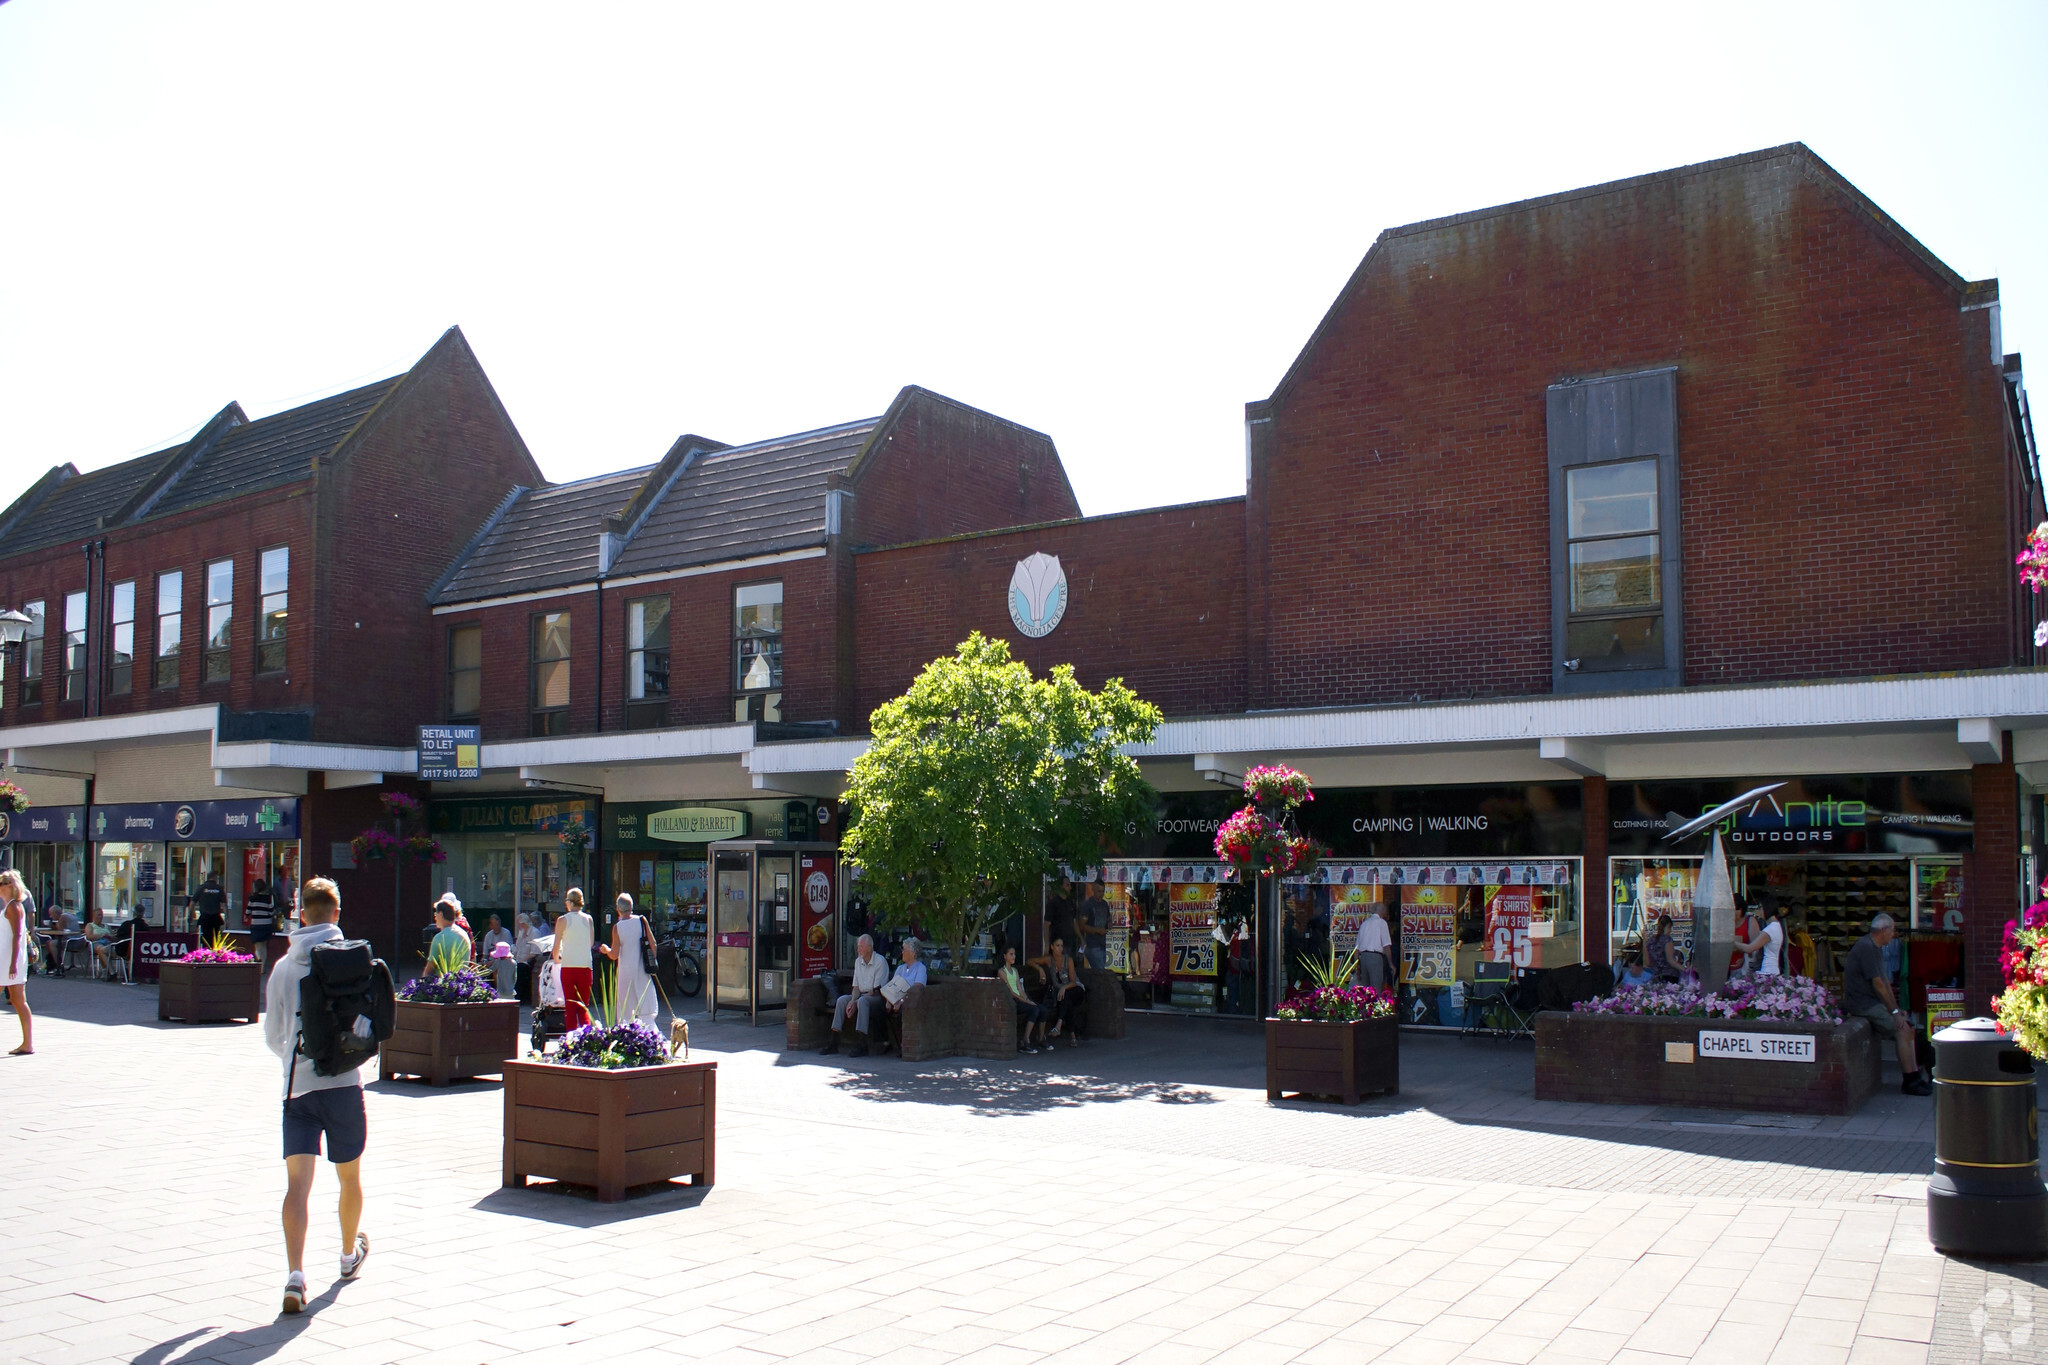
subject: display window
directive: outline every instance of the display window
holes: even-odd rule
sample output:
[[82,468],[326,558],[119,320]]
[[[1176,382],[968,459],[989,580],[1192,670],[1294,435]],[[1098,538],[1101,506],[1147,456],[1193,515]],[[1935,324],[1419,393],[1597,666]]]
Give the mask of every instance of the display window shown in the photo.
[[1121,976],[1126,1008],[1163,1013],[1252,1016],[1256,1010],[1258,979],[1248,890],[1228,881],[1228,869],[1216,862],[1171,864],[1112,862],[1084,876],[1072,871],[1045,886],[1044,935],[1033,961],[1042,965],[1052,940],[1059,939],[1079,962]]
[[139,899],[137,883],[142,850],[152,847],[124,842],[107,842],[97,845],[94,906],[100,911],[103,924],[118,924],[133,916]]
[[1653,937],[1660,919],[1670,916],[1673,936],[1680,958],[1689,961],[1694,937],[1693,897],[1704,860],[1696,858],[1619,858],[1609,859],[1609,905],[1610,961],[1618,964],[1639,956],[1646,938]]
[[59,906],[82,918],[87,904],[88,845],[67,843],[17,843],[0,847],[0,867],[9,857],[13,868],[21,873],[27,888],[39,909]]
[[708,882],[707,863],[703,857],[672,857],[657,853],[626,852],[610,854],[610,886],[633,895],[637,907],[648,916],[658,939],[679,932],[686,947],[702,956],[705,946]]

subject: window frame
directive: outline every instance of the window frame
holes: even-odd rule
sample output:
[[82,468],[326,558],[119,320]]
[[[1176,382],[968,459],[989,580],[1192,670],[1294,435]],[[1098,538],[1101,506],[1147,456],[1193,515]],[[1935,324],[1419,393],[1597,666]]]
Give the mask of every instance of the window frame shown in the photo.
[[[107,613],[108,667],[104,687],[108,696],[122,696],[132,693],[135,650],[135,616],[137,580],[131,578],[111,584],[108,594],[106,607]],[[121,602],[124,589],[127,597],[126,617],[121,616]]]
[[[786,670],[783,647],[787,631],[787,601],[786,580],[778,578],[758,579],[734,584],[731,599],[733,609],[729,616],[730,643],[727,656],[733,660],[734,670],[731,675],[735,722],[781,720],[781,700],[786,692]],[[741,651],[746,638],[742,633],[740,595],[749,589],[771,587],[776,589],[775,605],[779,608],[774,653],[774,676],[766,687],[750,688],[745,685],[746,666]]]
[[[451,625],[447,628],[445,640],[447,685],[444,696],[444,708],[448,719],[467,721],[479,719],[481,713],[482,673],[482,626],[479,621]],[[474,632],[477,640],[477,663],[473,666],[458,666],[455,647],[456,636],[465,632]],[[477,706],[465,711],[458,706],[456,690],[458,677],[474,676]]]
[[47,620],[47,598],[23,602],[21,610],[31,618],[19,651],[22,666],[19,705],[26,706],[42,704],[44,654]]
[[[205,562],[203,573],[204,605],[201,684],[225,683],[232,676],[234,559],[228,557]],[[225,600],[216,602],[213,593],[214,569],[225,565],[227,573],[227,590]],[[220,613],[221,628],[215,628],[216,613]],[[220,644],[214,643],[224,633]]]
[[63,600],[64,610],[60,697],[63,702],[83,705],[87,700],[86,691],[87,657],[89,638],[90,589],[65,592]]
[[[1679,449],[1675,365],[1617,375],[1569,380],[1550,386],[1546,395],[1550,508],[1550,556],[1552,599],[1552,686],[1556,693],[1648,690],[1679,687],[1684,677]],[[1567,475],[1572,469],[1654,459],[1656,471],[1658,606],[1577,613],[1571,610],[1570,545],[1617,537],[1569,537]],[[1567,654],[1568,629],[1574,621],[1635,618],[1661,616],[1663,652],[1657,664],[1636,668],[1586,669]]]
[[[183,569],[158,572],[154,577],[156,603],[152,641],[151,681],[152,689],[174,691],[179,687],[183,639],[182,625],[183,609]],[[174,610],[164,611],[164,588],[166,579],[175,579]],[[165,624],[167,620],[174,624],[176,636],[167,655],[164,646]]]
[[[289,605],[290,551],[288,543],[259,548],[256,583],[258,602],[255,636],[255,670],[258,676],[280,674],[287,672],[286,623]],[[265,591],[268,558],[274,554],[284,555],[284,587],[274,593]],[[269,633],[274,601],[280,622],[275,635]]]
[[[646,728],[660,725],[665,721],[670,697],[673,604],[669,594],[651,594],[629,599],[625,602],[625,667],[622,698],[628,728]],[[651,651],[645,640],[644,614],[649,603],[661,603],[661,626],[662,644],[658,651]],[[659,656],[660,691],[648,692],[647,657],[652,652]],[[642,612],[641,644],[634,645],[635,610]],[[641,689],[641,695],[634,696],[636,685]]]
[[[568,733],[568,721],[573,705],[573,612],[567,607],[555,611],[537,612],[530,614],[529,633],[529,731],[532,736],[539,737]],[[540,704],[542,686],[541,671],[543,665],[560,663],[567,672],[564,688],[567,697],[561,706],[543,708]],[[543,657],[539,652],[544,622],[553,617],[562,618],[565,641],[562,654]]]

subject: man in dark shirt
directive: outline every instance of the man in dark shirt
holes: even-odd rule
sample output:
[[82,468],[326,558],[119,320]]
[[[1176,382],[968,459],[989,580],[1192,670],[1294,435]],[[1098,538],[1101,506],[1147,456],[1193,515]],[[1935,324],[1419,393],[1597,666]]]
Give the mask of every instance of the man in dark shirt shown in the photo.
[[225,893],[217,873],[209,875],[195,898],[197,909],[197,930],[202,947],[210,946],[225,930]]
[[1874,1030],[1889,1030],[1894,1036],[1903,1080],[1902,1093],[1924,1096],[1933,1093],[1931,1084],[1918,1068],[1912,1026],[1906,1013],[1900,1008],[1885,966],[1883,948],[1895,937],[1895,923],[1890,916],[1881,913],[1872,918],[1871,931],[1856,942],[1846,958],[1844,970],[1843,1009],[1845,1017],[1861,1017],[1870,1021]]

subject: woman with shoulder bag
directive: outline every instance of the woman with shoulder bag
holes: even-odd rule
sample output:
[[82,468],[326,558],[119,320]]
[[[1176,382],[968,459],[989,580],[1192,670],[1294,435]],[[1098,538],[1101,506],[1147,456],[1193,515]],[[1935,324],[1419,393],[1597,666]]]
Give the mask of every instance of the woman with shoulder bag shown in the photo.
[[616,1000],[618,1022],[639,1019],[652,1023],[658,1019],[653,974],[646,963],[652,946],[648,922],[645,917],[636,913],[632,896],[622,892],[616,899],[616,917],[609,945],[599,949],[617,965]]

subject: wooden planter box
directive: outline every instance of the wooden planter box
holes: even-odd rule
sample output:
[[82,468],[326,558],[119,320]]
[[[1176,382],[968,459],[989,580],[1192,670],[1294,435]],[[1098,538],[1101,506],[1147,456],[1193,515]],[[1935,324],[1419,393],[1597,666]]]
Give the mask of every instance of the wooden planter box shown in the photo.
[[1333,1023],[1283,1020],[1269,1017],[1266,1021],[1266,1077],[1269,1102],[1290,1093],[1306,1096],[1333,1096],[1354,1105],[1365,1095],[1399,1092],[1398,1023],[1394,1018]]
[[716,1061],[673,1062],[657,1067],[605,1070],[517,1060],[504,1063],[503,1185],[522,1188],[530,1176],[595,1187],[600,1202],[617,1202],[628,1188],[688,1175],[693,1185],[710,1186],[715,1178]]
[[519,1005],[513,999],[471,1004],[443,1004],[400,1000],[395,1003],[393,1036],[379,1046],[380,1078],[388,1081],[400,1076],[416,1076],[432,1085],[444,1086],[453,1081],[502,1074],[504,1063],[519,1055]]
[[158,968],[159,993],[158,1018],[162,1020],[178,1019],[189,1024],[239,1020],[258,1023],[263,1005],[263,981],[259,963],[191,963],[175,960],[162,962]]
[[[1616,1016],[1546,1011],[1536,1016],[1535,1099],[1544,1100],[1833,1115],[1853,1114],[1880,1086],[1879,1051],[1868,1022],[1859,1018],[1833,1025],[1679,1016]],[[1735,1036],[1748,1055],[1730,1054],[1726,1042],[1700,1039],[1702,1032]],[[1804,1052],[1810,1039],[1812,1061],[1769,1059],[1774,1055]]]

